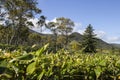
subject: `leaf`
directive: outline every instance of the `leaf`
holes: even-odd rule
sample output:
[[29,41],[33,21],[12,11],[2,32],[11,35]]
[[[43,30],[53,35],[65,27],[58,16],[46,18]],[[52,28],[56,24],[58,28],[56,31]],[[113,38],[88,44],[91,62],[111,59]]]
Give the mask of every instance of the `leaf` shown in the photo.
[[10,78],[13,77],[13,72],[10,68],[6,67],[0,67],[0,77]]
[[8,78],[12,78],[12,75],[4,73],[5,74],[0,74],[0,78],[4,77]]
[[102,66],[106,66],[106,61],[105,60],[101,60],[99,64]]
[[28,75],[29,73],[31,75],[36,69],[36,62],[32,62],[34,63],[29,64],[26,71]]
[[38,77],[38,80],[41,80],[45,72],[45,70],[43,70]]
[[41,56],[44,51],[46,50],[49,45],[50,44],[47,44],[41,48],[37,51],[36,50],[36,55],[39,56]]
[[53,75],[53,70],[52,72],[53,69],[51,68],[53,67],[49,68],[45,75],[49,77],[52,75]]
[[15,59],[10,60],[10,62],[13,62],[19,60],[30,60],[34,57],[33,56],[32,54],[26,54],[24,55],[23,55],[19,57],[13,58]]
[[0,66],[6,67],[8,64],[9,63],[5,60],[1,61],[0,62]]
[[97,77],[98,79],[99,77],[100,76],[102,71],[100,67],[96,67],[94,70]]

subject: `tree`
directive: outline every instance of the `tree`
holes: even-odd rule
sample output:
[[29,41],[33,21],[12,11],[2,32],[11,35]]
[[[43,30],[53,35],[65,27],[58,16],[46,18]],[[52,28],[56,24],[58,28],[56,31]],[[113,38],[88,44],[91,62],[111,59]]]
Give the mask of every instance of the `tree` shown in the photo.
[[29,30],[29,28],[25,26],[21,26],[23,27],[19,27],[17,31],[18,31],[16,35],[17,35],[15,39],[17,38],[18,39],[13,41],[16,41],[16,44],[26,45],[28,42],[28,37],[30,33]]
[[63,35],[59,35],[57,39],[57,46],[59,49],[64,48],[65,42],[66,44],[66,39]]
[[32,45],[36,44],[40,44],[41,40],[41,36],[37,33],[31,33],[31,35],[30,33],[28,37],[29,39],[29,43]]
[[[74,22],[72,21],[68,18],[60,17],[61,18],[56,18],[56,21],[54,22],[50,22],[45,26],[54,34],[54,38],[55,37],[53,41],[54,41],[54,46],[57,52],[57,46],[60,47],[64,47],[65,49],[69,41],[69,35],[72,31],[74,26]],[[63,40],[59,41],[57,41],[61,39],[60,38],[65,40],[65,43]],[[65,46],[62,46],[63,45]]]
[[58,27],[57,28],[61,35],[65,36],[65,48],[66,48],[69,41],[69,35],[72,31],[74,26],[74,23],[71,19],[67,18],[61,17],[56,19],[56,23]]
[[83,35],[83,41],[82,45],[83,49],[83,52],[88,53],[86,52],[91,53],[95,53],[96,51],[96,43],[95,36],[96,36],[93,31],[94,31],[93,26],[92,28],[91,24],[89,24],[85,31]]
[[[3,13],[7,15],[5,20],[3,21],[9,21],[9,24],[11,24],[12,30],[14,33],[12,35],[9,43],[12,44],[16,44],[13,42],[17,42],[17,44],[20,43],[16,41],[19,41],[21,39],[22,42],[21,36],[20,38],[19,34],[23,33],[23,32],[19,30],[23,30],[20,28],[27,27],[29,26],[27,25],[31,25],[33,26],[32,22],[31,22],[28,20],[35,17],[34,14],[40,14],[41,12],[41,10],[40,9],[36,7],[37,3],[37,1],[35,0],[1,0],[0,3],[1,7],[0,5],[0,10],[2,10],[5,12]],[[0,18],[1,16],[1,14],[4,12],[0,13]]]
[[7,26],[0,25],[0,43],[5,44],[9,44],[9,41],[12,33],[13,33],[11,29],[11,27],[7,27]]
[[55,49],[54,52],[58,51],[57,50],[57,41],[58,33],[58,29],[56,28],[58,28],[55,22],[50,22],[47,24],[47,28],[50,29],[50,30],[53,34],[54,36],[53,41],[54,45],[53,43]]
[[47,25],[45,21],[46,21],[46,17],[42,15],[42,17],[41,15],[37,23],[38,27],[40,27],[42,29],[40,31],[42,32],[43,31],[42,28],[44,26],[47,27]]

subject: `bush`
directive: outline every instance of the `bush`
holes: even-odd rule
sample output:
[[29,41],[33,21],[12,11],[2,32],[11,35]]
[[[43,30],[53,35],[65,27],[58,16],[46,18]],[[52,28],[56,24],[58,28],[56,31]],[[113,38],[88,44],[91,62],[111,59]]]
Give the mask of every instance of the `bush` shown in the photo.
[[45,46],[38,50],[33,52],[25,53],[17,52],[19,53],[14,52],[14,54],[10,54],[10,56],[3,55],[0,55],[0,67],[1,67],[7,70],[2,70],[2,72],[0,74],[0,78],[4,80],[19,80],[17,79],[24,80],[116,80],[120,78],[120,55],[116,54],[102,54],[98,53],[94,54],[89,54],[71,53],[65,50],[61,50],[56,53],[56,54],[51,53],[47,54],[46,50],[48,45],[45,45]]

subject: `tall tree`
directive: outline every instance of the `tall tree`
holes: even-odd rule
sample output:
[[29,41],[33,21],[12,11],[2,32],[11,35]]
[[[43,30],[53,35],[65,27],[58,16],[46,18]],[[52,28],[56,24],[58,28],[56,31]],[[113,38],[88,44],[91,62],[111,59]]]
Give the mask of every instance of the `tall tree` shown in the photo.
[[[47,27],[46,21],[46,17],[42,15],[43,16],[40,16],[36,24],[38,25],[36,26],[40,28],[40,32],[42,33],[43,31],[43,27]],[[41,36],[41,45],[43,46],[44,45],[44,41],[45,37]]]
[[[12,27],[13,31],[15,31],[11,37],[10,44],[15,43],[13,42],[19,43],[19,39],[21,43],[22,38],[21,40],[19,33],[21,34],[23,32],[18,30],[22,30],[19,28],[26,27],[29,25],[33,25],[32,22],[31,22],[27,19],[30,19],[36,16],[33,15],[36,14],[40,14],[41,12],[41,10],[40,9],[36,7],[37,1],[35,0],[1,0],[0,3],[1,6],[0,9],[4,11],[6,14],[7,15],[5,21],[7,20],[7,22],[8,20],[11,25],[12,23]],[[15,40],[17,41],[12,41]]]
[[39,16],[41,17],[39,18],[37,23],[38,27],[40,27],[41,30],[40,30],[42,34],[43,29],[41,28],[43,27],[47,27],[46,21],[46,17],[42,15],[43,16]]
[[57,50],[57,41],[58,33],[58,29],[56,28],[58,28],[55,22],[50,22],[47,24],[47,28],[50,29],[50,30],[53,34],[54,36],[53,41],[54,45],[53,43],[55,49],[54,52],[58,51]]
[[86,52],[91,53],[95,53],[96,51],[96,39],[95,38],[96,34],[94,34],[93,30],[94,32],[94,30],[92,26],[90,25],[92,24],[89,24],[86,29],[83,35],[83,43],[82,44],[83,48],[83,52],[84,52],[88,53]]
[[[56,18],[56,21],[54,22],[50,22],[47,24],[47,28],[51,30],[51,31],[54,35],[55,39],[54,40],[55,48],[57,51],[57,46],[61,47],[60,46],[60,43],[61,42],[61,45],[62,47],[66,48],[67,45],[69,41],[69,35],[72,31],[74,26],[74,22],[68,18],[60,17],[61,18]],[[60,37],[61,38],[65,40],[65,42],[62,42],[60,41],[62,41],[64,40],[59,41],[58,40],[60,40]],[[64,46],[62,46],[63,45],[64,43]],[[58,36],[59,38],[59,39],[58,39]],[[59,45],[57,45],[58,43]]]
[[65,49],[69,41],[69,35],[72,31],[74,26],[74,22],[70,19],[69,18],[59,17],[61,18],[57,18],[56,21],[58,27],[58,31],[59,31],[61,35],[65,36]]

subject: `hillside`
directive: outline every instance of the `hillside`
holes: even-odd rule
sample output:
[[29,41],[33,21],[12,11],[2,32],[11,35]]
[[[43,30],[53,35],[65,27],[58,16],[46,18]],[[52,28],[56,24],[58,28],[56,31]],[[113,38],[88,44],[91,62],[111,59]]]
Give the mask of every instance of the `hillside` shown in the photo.
[[[100,39],[96,39],[97,43],[97,47],[99,48],[106,49],[110,49],[112,46],[112,44],[110,44]],[[73,33],[69,36],[69,37],[71,41],[74,40],[79,41],[77,42],[82,42],[83,40],[83,35],[79,34],[81,33],[75,32]]]
[[111,44],[113,47],[120,48],[120,44],[111,43]]
[[[116,47],[117,45],[118,44],[114,45],[116,44],[110,44],[100,39],[96,39],[97,43],[97,47],[103,49],[111,49],[112,46]],[[83,35],[81,35],[81,34],[77,32],[73,32],[73,33],[69,35],[69,40],[71,41],[76,40],[74,41],[82,42],[83,40]],[[53,38],[55,37],[51,34],[45,34],[39,33],[35,31],[30,29],[29,31],[32,33],[38,33],[40,35],[48,37],[48,36]]]

